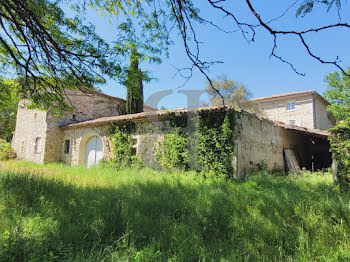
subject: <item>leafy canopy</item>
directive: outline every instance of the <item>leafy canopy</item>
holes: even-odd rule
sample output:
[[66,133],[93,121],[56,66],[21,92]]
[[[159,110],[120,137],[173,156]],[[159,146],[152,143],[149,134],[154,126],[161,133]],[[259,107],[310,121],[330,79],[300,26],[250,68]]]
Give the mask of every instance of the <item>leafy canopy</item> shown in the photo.
[[[64,89],[68,87],[73,88],[85,87],[93,89],[95,85],[105,83],[107,76],[122,82],[126,80],[128,67],[125,62],[131,51],[131,45],[136,44],[141,55],[139,61],[161,62],[161,54],[167,54],[168,48],[171,43],[170,33],[175,30],[176,36],[181,38],[185,53],[192,66],[184,70],[189,73],[186,77],[191,77],[194,67],[205,75],[210,84],[212,79],[207,75],[208,69],[216,62],[202,60],[200,49],[201,43],[197,35],[197,24],[211,26],[225,32],[234,31],[239,31],[248,42],[255,41],[256,25],[252,22],[238,17],[239,11],[226,5],[223,1],[205,1],[213,11],[217,11],[231,19],[227,26],[228,30],[217,25],[212,11],[203,15],[197,2],[189,0],[88,0],[84,1],[44,0],[10,0],[0,2],[0,72],[2,76],[19,78],[22,93],[41,107],[58,111],[70,107],[65,101]],[[291,63],[285,60],[277,53],[277,38],[289,35],[297,37],[301,47],[308,51],[309,55],[320,62],[332,64],[342,70],[337,61],[327,61],[311,51],[308,41],[304,38],[307,34],[333,28],[349,28],[348,23],[340,23],[325,27],[299,31],[284,30],[277,30],[260,16],[251,1],[245,0],[247,6],[258,22],[274,39],[274,44],[271,55],[277,59],[292,66],[293,70],[297,72]],[[118,16],[118,21],[115,41],[112,45],[96,34],[94,26],[85,22],[86,8],[98,9],[101,14],[111,18]],[[340,10],[342,0],[308,0],[303,2],[298,10],[297,15],[310,13],[316,4],[324,4],[329,9],[335,6]],[[68,17],[64,12],[63,6],[68,3],[71,7]]]
[[325,0],[306,0],[300,5],[296,13],[296,16],[304,16],[311,12],[315,6],[320,4],[326,6],[327,8],[327,12],[329,12],[331,8],[335,5],[338,11],[338,13],[341,7],[341,1],[339,0],[329,0],[331,1]]
[[259,108],[256,104],[249,100],[251,97],[251,93],[244,84],[239,82],[228,79],[226,75],[222,74],[223,75],[219,75],[215,81],[212,81],[212,85],[208,82],[205,90],[208,94],[210,99],[210,103],[215,106],[220,106],[224,103],[226,105],[232,106],[238,109],[251,110],[249,111],[259,112]]
[[20,84],[22,93],[43,108],[57,110],[68,107],[64,100],[64,87],[76,88],[82,87],[93,88],[94,84],[105,83],[105,76],[117,76],[120,70],[120,66],[117,62],[117,57],[107,43],[94,32],[94,26],[90,24],[84,24],[82,18],[77,13],[71,17],[67,17],[61,7],[64,1],[34,0],[21,1],[17,0],[10,0],[0,2],[0,15],[1,19],[0,26],[0,72],[2,76],[9,76],[16,77]]
[[335,180],[339,185],[341,190],[348,191],[350,187],[350,77],[348,76],[350,73],[350,66],[346,73],[339,74],[338,72],[328,74],[326,77],[326,81],[328,84],[327,90],[324,94],[326,98],[331,104],[327,107],[334,115],[338,123],[337,125],[330,130],[332,134],[329,139],[330,143],[330,150],[337,163]]
[[0,79],[0,86],[1,90],[0,95],[0,138],[6,141],[10,141],[12,138],[13,132],[15,128],[17,111],[17,105],[19,100],[18,93],[18,82],[10,80],[4,81]]
[[[337,121],[341,121],[346,120],[350,123],[350,77],[343,73],[339,74],[338,72],[334,72],[327,75],[325,81],[329,84],[324,95],[326,99],[331,103],[328,108],[334,115]],[[350,66],[347,71],[347,74],[350,74]]]

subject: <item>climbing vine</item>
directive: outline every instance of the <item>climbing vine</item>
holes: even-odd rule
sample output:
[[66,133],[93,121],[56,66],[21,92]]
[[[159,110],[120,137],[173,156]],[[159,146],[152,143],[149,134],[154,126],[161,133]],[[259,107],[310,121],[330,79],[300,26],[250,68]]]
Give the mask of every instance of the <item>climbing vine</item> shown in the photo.
[[172,113],[167,116],[171,127],[175,127],[175,131],[164,135],[162,140],[155,144],[154,151],[155,158],[163,167],[170,168],[181,168],[194,170],[208,174],[212,174],[216,176],[224,176],[228,178],[232,177],[234,171],[232,163],[234,152],[234,110],[221,109],[213,111],[206,110],[200,111],[198,115],[195,119],[195,129],[193,133],[180,132],[180,127],[184,127],[187,122],[187,115],[183,115]]
[[168,121],[171,128],[186,128],[188,119],[187,112],[175,112],[165,111],[167,112],[163,115],[159,115],[159,120],[164,121]]
[[188,169],[189,165],[188,158],[188,138],[186,134],[178,131],[174,131],[176,132],[169,133],[164,136],[161,141],[160,141],[154,145],[154,156],[157,161],[164,167],[169,168],[173,168]]
[[136,154],[136,150],[133,146],[132,132],[134,131],[135,127],[135,123],[125,123],[111,126],[110,129],[111,139],[113,151],[112,152],[113,156],[108,163],[110,165],[118,169],[130,166],[134,166],[141,163],[141,161]]
[[[221,108],[214,110],[204,110],[194,113],[190,116],[188,112],[169,112],[158,116],[159,120],[165,123],[171,129],[165,129],[165,134],[153,145],[153,155],[156,161],[164,168],[175,168],[187,170],[194,170],[202,173],[206,175],[222,176],[227,178],[231,178],[234,172],[233,161],[235,144],[234,143],[235,113],[234,109]],[[113,157],[110,162],[112,166],[119,168],[132,165],[140,161],[136,155],[136,151],[132,144],[132,135],[136,130],[135,123],[131,122],[117,123],[110,127],[110,131],[113,148]],[[193,128],[188,126],[188,121],[189,117],[193,123]]]
[[347,120],[335,126],[335,127],[330,130],[332,135],[330,137],[330,151],[332,152],[333,156],[337,162],[337,166],[336,181],[339,185],[342,191],[349,191],[350,187],[350,124]]
[[197,130],[194,135],[195,141],[194,146],[192,146],[194,152],[198,152],[197,158],[202,170],[204,170],[217,176],[224,176],[228,178],[232,177],[234,171],[232,163],[234,152],[234,111],[202,111],[199,115],[197,126]]

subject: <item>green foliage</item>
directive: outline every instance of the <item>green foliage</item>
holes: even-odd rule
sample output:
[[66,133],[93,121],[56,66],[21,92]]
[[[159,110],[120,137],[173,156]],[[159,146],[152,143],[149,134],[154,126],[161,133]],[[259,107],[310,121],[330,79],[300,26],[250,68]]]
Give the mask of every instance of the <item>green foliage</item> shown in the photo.
[[340,195],[332,189],[332,179],[330,174],[306,174],[284,177],[273,177],[266,173],[259,174],[239,183],[215,178],[204,179],[193,173],[173,172],[158,172],[147,169],[128,169],[119,171],[109,168],[102,169],[97,167],[88,169],[82,166],[77,168],[56,164],[42,166],[29,163],[11,161],[0,165],[0,261],[183,261],[348,261],[350,257],[349,247],[350,243],[350,194]]
[[157,161],[164,167],[169,168],[173,168],[188,169],[189,164],[188,147],[188,139],[186,134],[175,131],[176,132],[169,133],[164,136],[161,141],[160,141],[154,145],[154,156]]
[[339,184],[341,191],[349,191],[350,187],[350,122],[344,121],[337,125],[331,129],[330,144],[330,150],[333,156],[337,162],[337,181],[335,181]]
[[187,113],[183,112],[174,112],[166,111],[166,114],[164,115],[159,115],[159,119],[165,121],[163,120],[169,121],[170,127],[175,128],[184,128],[187,126],[188,122],[188,120]]
[[234,170],[232,164],[234,152],[234,111],[221,112],[202,111],[200,114],[194,139],[194,145],[192,146],[193,154],[190,155],[197,157],[199,165],[204,170],[214,174],[216,176],[223,176],[227,178],[232,178]]
[[196,127],[194,133],[189,133],[179,132],[180,128],[186,128],[188,115],[184,113],[183,114],[175,113],[167,113],[161,118],[168,120],[172,128],[175,128],[175,131],[164,135],[163,139],[155,145],[154,155],[156,160],[163,166],[169,168],[181,168],[205,172],[206,176],[212,175],[217,176],[222,176],[227,178],[231,178],[234,170],[232,164],[234,152],[234,111],[223,108],[215,111],[200,111],[198,116],[195,120]]
[[[245,85],[236,81],[231,80],[227,79],[227,76],[223,74],[223,75],[218,76],[216,80],[212,82],[213,88],[208,81],[206,89],[210,99],[210,103],[214,106],[222,106],[223,102],[222,99],[224,99],[224,104],[227,106],[232,106],[237,109],[242,109],[253,112],[257,113],[261,111],[258,105],[253,102],[249,100],[251,98],[251,94]],[[220,96],[216,90],[222,95]]]
[[16,157],[16,155],[14,151],[11,147],[11,143],[8,142],[2,139],[0,139],[0,160],[5,160],[12,159]]
[[325,79],[328,85],[328,86],[324,95],[326,99],[330,102],[330,104],[327,109],[331,111],[334,115],[337,121],[347,120],[350,121],[350,79],[348,75],[350,75],[350,66],[347,71],[347,75],[343,73],[341,75],[337,72],[328,74]]
[[136,44],[133,44],[131,49],[130,62],[130,66],[127,72],[127,79],[124,84],[125,84],[127,89],[126,106],[126,114],[132,114],[136,113],[143,112],[143,76],[141,71],[139,68],[139,55],[137,51]]
[[[343,73],[341,75],[337,72],[326,75],[326,81],[328,84],[327,90],[324,94],[326,98],[331,104],[326,108],[333,113],[338,123],[337,125],[330,130],[332,134],[329,139],[330,143],[330,150],[337,162],[337,181],[342,191],[348,191],[350,184],[350,80],[349,76]],[[350,66],[346,73],[350,75]]]
[[134,148],[132,142],[133,142],[131,133],[130,132],[130,126],[126,125],[114,126],[114,131],[111,135],[112,140],[113,152],[112,150],[113,155],[112,159],[106,163],[118,169],[137,165],[142,163],[136,155],[136,148]]
[[341,0],[304,0],[304,1],[299,7],[296,13],[296,15],[297,17],[301,15],[303,17],[311,12],[316,5],[321,4],[325,5],[327,8],[327,12],[331,11],[329,10],[333,7],[334,3],[338,11],[339,12],[341,8]]
[[116,55],[106,42],[96,34],[94,25],[86,24],[80,13],[75,12],[74,8],[70,8],[70,15],[66,16],[61,7],[63,1],[35,0],[20,1],[11,0],[0,3],[1,16],[2,22],[0,26],[3,32],[0,44],[0,73],[4,79],[17,78],[20,83],[20,90],[24,96],[30,98],[38,107],[58,112],[66,111],[71,107],[65,100],[64,89],[84,87],[92,89],[94,85],[104,83],[106,76],[115,77],[120,73],[121,67]]
[[1,88],[0,97],[0,139],[3,139],[7,141],[11,141],[13,133],[14,132],[16,123],[17,107],[19,101],[19,97],[18,90],[19,92],[18,84],[14,81],[2,81],[0,78],[0,90]]

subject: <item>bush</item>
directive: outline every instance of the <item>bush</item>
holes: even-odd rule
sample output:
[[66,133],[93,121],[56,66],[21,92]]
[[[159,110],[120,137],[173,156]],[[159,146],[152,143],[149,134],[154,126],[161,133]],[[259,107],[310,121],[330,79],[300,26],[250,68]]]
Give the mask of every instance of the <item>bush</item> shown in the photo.
[[167,134],[163,137],[163,139],[154,145],[154,153],[155,159],[164,167],[169,168],[173,168],[188,169],[188,140],[186,134],[175,131],[175,132]]
[[198,160],[200,165],[204,170],[217,176],[223,176],[228,178],[232,178],[233,171],[232,160],[234,151],[233,128],[233,119],[231,114],[227,113],[224,117],[219,127],[212,126],[208,123],[204,125],[204,121],[200,121],[197,131],[195,134],[195,139],[197,143],[194,148],[198,154]]
[[5,160],[14,159],[16,156],[15,151],[11,148],[11,144],[8,142],[2,139],[0,139],[0,160]]
[[133,147],[132,142],[132,137],[129,131],[126,126],[115,126],[112,136],[113,158],[106,163],[118,169],[130,166],[141,165],[142,163],[136,154],[136,148]]
[[330,150],[337,162],[337,172],[336,176],[337,180],[336,182],[339,184],[341,191],[348,191],[350,184],[350,124],[348,121],[344,121],[331,129],[330,146],[331,144]]

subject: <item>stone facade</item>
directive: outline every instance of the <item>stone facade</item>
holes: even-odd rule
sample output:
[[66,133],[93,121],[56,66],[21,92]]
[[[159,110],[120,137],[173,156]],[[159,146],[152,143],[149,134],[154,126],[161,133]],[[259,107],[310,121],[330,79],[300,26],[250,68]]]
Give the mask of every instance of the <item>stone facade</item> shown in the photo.
[[[12,147],[16,152],[17,158],[23,160],[27,160],[39,163],[43,163],[44,161],[45,144],[47,127],[47,112],[38,110],[33,110],[27,109],[28,104],[29,106],[29,101],[25,100],[21,100],[18,106],[17,118],[16,123],[16,127],[12,141]],[[36,140],[40,137],[40,141]]]
[[324,98],[314,91],[310,91],[306,92],[292,93],[254,99],[251,100],[260,105],[263,112],[263,115],[272,120],[279,121],[289,124],[316,129],[327,130],[333,126],[334,126],[335,122],[334,118],[331,113],[326,110],[328,103]]
[[[310,168],[311,158],[312,158],[311,149],[314,148],[319,145],[319,140],[325,143],[320,145],[325,149],[324,155],[328,153],[327,139],[328,133],[320,130],[310,130],[305,128],[295,129],[295,127],[288,125],[281,125],[265,118],[260,118],[253,114],[245,112],[237,112],[236,116],[235,137],[235,155],[232,161],[235,170],[233,176],[239,178],[250,172],[258,169],[264,167],[271,169],[285,170],[284,149],[291,149],[295,151],[298,157],[301,167]],[[169,126],[169,122],[162,117],[166,113],[163,111],[148,113],[143,113],[125,116],[106,118],[103,120],[98,119],[81,123],[73,124],[63,127],[64,137],[71,141],[72,149],[71,153],[67,153],[61,152],[63,161],[68,164],[75,165],[83,164],[85,160],[85,149],[86,141],[91,137],[96,135],[102,138],[103,144],[103,154],[106,159],[110,159],[112,149],[107,127],[112,123],[134,122],[136,128],[133,136],[136,141],[135,145],[137,154],[148,166],[160,168],[154,157],[154,144],[167,133],[175,130]],[[168,112],[185,113],[190,117],[194,119],[198,110],[223,110],[220,108],[204,108],[195,110],[171,110]],[[184,128],[185,132],[193,133],[195,129],[189,128]],[[319,168],[325,167],[321,164]]]
[[[32,161],[38,163],[58,162],[62,161],[62,150],[63,132],[60,126],[72,123],[76,123],[103,117],[117,116],[125,113],[125,100],[85,89],[79,90],[66,90],[67,100],[74,109],[72,113],[68,113],[63,117],[58,117],[54,116],[49,112],[28,109],[29,101],[23,99],[19,104],[17,114],[17,119],[15,132],[12,141],[12,148],[17,152],[18,159]],[[155,109],[145,107],[144,111],[150,111]]]
[[[137,155],[148,165],[156,168],[160,167],[154,157],[154,144],[166,134],[174,130],[165,116],[170,111],[155,111],[150,108],[145,108],[145,112],[131,115],[124,115],[125,107],[125,100],[90,91],[83,92],[75,90],[67,90],[68,99],[72,102],[75,110],[61,118],[55,117],[48,112],[27,109],[28,101],[22,100],[19,105],[16,128],[12,143],[19,159],[33,161],[38,163],[61,162],[74,166],[86,164],[92,159],[97,162],[96,153],[98,149],[98,155],[108,160],[112,157],[112,149],[109,131],[110,124],[116,123],[133,122],[136,128],[133,136]],[[301,166],[310,169],[327,167],[330,158],[328,150],[329,146],[327,140],[328,133],[324,131],[276,122],[244,111],[239,112],[235,111],[235,155],[231,161],[234,168],[234,177],[239,178],[249,172],[262,167],[270,169],[286,169],[284,150],[288,149],[293,150]],[[313,126],[318,123],[320,128],[330,123],[323,102],[308,96],[304,96],[276,102],[270,104],[271,111],[267,105],[265,111],[271,116],[278,115],[282,107],[284,109],[286,101],[294,101],[295,105],[294,111],[286,115],[285,119],[290,119],[294,114],[303,117],[301,122],[308,126]],[[210,107],[190,110],[182,109],[169,110],[174,113],[185,114],[192,121],[203,110],[219,111],[229,109],[218,107]],[[101,144],[101,148],[88,148],[89,141],[97,141]],[[194,131],[193,126],[189,125],[183,130],[191,135]],[[319,112],[324,112],[316,115],[312,112],[314,107]],[[317,164],[313,159],[318,159]]]

